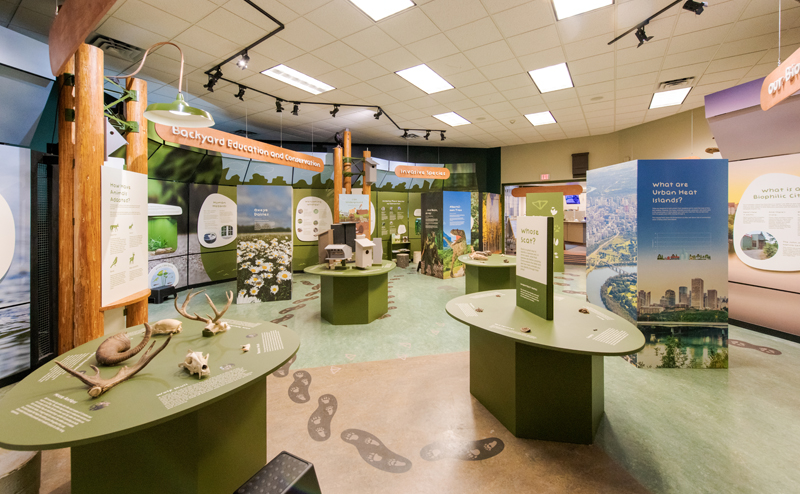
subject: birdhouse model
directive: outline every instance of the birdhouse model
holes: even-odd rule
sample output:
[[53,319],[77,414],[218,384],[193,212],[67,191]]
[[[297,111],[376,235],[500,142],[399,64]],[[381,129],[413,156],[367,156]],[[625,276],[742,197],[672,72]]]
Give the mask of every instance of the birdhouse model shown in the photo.
[[355,239],[356,249],[356,267],[362,269],[368,268],[373,265],[374,242],[368,239],[364,235],[360,235]]
[[341,244],[331,244],[325,247],[327,257],[326,258],[331,269],[333,269],[337,263],[349,260],[352,256],[352,250],[349,245]]

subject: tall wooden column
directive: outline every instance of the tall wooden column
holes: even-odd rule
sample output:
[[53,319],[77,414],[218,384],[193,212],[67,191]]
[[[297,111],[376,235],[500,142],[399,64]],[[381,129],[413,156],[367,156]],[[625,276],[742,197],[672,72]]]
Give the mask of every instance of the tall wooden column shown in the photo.
[[57,111],[58,125],[59,167],[59,241],[58,262],[59,269],[58,300],[58,309],[59,355],[74,348],[75,336],[74,313],[74,236],[73,223],[74,201],[74,182],[73,175],[75,144],[75,123],[66,119],[67,110],[74,111],[74,84],[75,62],[73,55],[67,62],[64,73],[58,77],[59,95]]
[[343,139],[343,148],[344,158],[347,158],[346,163],[344,163],[344,172],[348,175],[344,177],[345,192],[348,194],[351,194],[352,181],[351,172],[351,160],[352,156],[351,147],[351,133],[349,129],[345,129]]
[[[371,192],[371,184],[368,184],[366,180],[366,173],[363,171],[367,168],[366,159],[371,157],[371,152],[368,150],[364,150],[363,155],[364,161],[362,165],[362,193],[366,196],[368,201],[368,205],[372,203],[370,198]],[[366,239],[372,239],[371,232],[369,228],[367,228],[366,235]],[[372,213],[371,207],[368,206],[370,225],[373,218],[371,217]]]
[[[126,120],[139,123],[139,132],[129,132],[126,137],[128,144],[126,150],[126,165],[128,171],[139,173],[148,174],[148,153],[147,122],[143,115],[147,107],[147,82],[140,79],[128,78],[126,89],[138,91],[138,101],[126,101]],[[148,300],[144,299],[127,306],[126,319],[126,326],[130,327],[145,323],[148,319]]]
[[101,254],[101,168],[104,162],[104,128],[103,53],[101,49],[83,43],[77,51],[75,61],[75,103],[76,107],[75,138],[75,158],[74,181],[75,185],[74,216],[74,314],[75,334],[74,345],[79,345],[102,336],[104,332],[103,317],[99,310],[102,302],[101,283],[102,279]]
[[343,177],[342,148],[337,146],[334,150],[333,156],[334,164],[334,206],[333,217],[334,223],[339,223],[339,196],[342,191]]

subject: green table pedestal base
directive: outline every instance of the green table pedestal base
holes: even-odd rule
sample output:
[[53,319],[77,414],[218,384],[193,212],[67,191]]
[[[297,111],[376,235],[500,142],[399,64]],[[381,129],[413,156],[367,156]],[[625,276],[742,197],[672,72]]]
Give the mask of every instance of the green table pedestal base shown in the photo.
[[72,494],[97,493],[131,494],[135,493],[208,494],[233,493],[267,463],[266,440],[266,376],[226,398],[159,425],[119,437],[71,448]]
[[470,392],[482,404],[516,437],[583,444],[592,444],[604,410],[604,369],[602,356],[583,355],[546,349],[517,342],[510,338],[470,325]]
[[516,266],[514,265],[507,267],[484,267],[467,265],[465,282],[466,288],[466,294],[483,291],[510,289],[516,289]]
[[377,319],[388,312],[388,272],[380,275],[359,277],[347,277],[321,276],[321,316],[333,325],[344,325],[367,324]]

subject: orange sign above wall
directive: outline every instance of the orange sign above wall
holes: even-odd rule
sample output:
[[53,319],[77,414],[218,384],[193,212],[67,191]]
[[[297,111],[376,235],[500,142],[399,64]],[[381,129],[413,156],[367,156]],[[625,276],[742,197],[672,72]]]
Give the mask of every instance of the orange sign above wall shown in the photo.
[[156,133],[165,141],[187,146],[239,156],[246,158],[313,171],[320,172],[324,170],[324,162],[319,158],[228,133],[208,128],[185,128],[155,124]]
[[423,167],[415,166],[399,165],[394,169],[396,177],[407,178],[434,179],[448,179],[450,176],[450,170],[443,167]]
[[764,80],[761,90],[760,98],[761,106],[764,111],[768,110],[784,100],[799,90],[800,90],[800,49],[798,49],[784,62],[769,74]]

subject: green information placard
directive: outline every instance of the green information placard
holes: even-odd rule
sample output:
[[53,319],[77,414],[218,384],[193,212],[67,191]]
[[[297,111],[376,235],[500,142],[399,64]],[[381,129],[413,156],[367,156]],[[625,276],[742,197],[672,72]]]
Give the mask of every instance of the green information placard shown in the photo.
[[553,232],[554,218],[550,216],[520,216],[517,221],[517,257],[516,280],[516,305],[534,314],[547,320],[553,320]]
[[564,248],[563,244],[564,230],[564,201],[562,193],[559,192],[555,193],[531,193],[526,195],[526,212],[528,216],[543,216],[552,217],[554,221],[552,241],[553,247],[553,268],[555,272],[564,272]]

